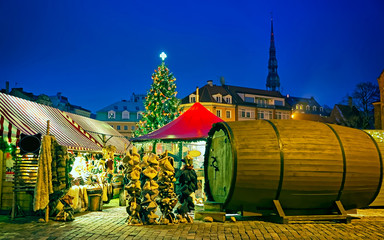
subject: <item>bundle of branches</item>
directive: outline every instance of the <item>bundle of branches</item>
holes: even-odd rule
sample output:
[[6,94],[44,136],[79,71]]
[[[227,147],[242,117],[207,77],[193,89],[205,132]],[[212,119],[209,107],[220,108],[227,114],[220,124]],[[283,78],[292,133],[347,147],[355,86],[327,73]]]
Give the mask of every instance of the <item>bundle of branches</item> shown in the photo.
[[142,167],[145,168],[142,172],[142,182],[144,182],[142,193],[142,198],[143,200],[141,204],[141,213],[142,219],[144,224],[154,224],[158,223],[156,219],[160,216],[155,214],[157,208],[157,204],[155,200],[159,194],[158,185],[155,179],[158,173],[157,170],[159,164],[158,159],[159,158],[153,153],[148,156],[143,156]]
[[179,201],[181,205],[178,206],[175,212],[179,215],[177,217],[180,223],[193,222],[193,218],[187,214],[194,209],[194,204],[191,195],[193,193],[197,190],[197,175],[193,167],[193,158],[188,154],[183,160],[185,163],[182,169],[178,173],[177,177],[180,187],[178,191]]
[[168,156],[167,150],[161,157],[159,161],[160,170],[158,176],[159,192],[160,190],[159,197],[160,197],[157,201],[158,204],[162,213],[159,223],[162,224],[176,223],[177,222],[173,213],[172,212],[173,209],[178,202],[176,194],[174,191],[174,183],[176,180],[175,176],[174,161],[172,157]]
[[126,221],[131,225],[136,224],[142,224],[140,215],[141,205],[141,185],[140,176],[141,172],[140,161],[140,156],[137,152],[137,150],[134,146],[129,153],[124,157],[123,162],[125,169],[124,173],[126,177],[129,181],[127,185],[125,186],[125,190],[127,190],[128,196],[127,194],[128,205],[126,208],[126,210],[129,216],[128,216]]

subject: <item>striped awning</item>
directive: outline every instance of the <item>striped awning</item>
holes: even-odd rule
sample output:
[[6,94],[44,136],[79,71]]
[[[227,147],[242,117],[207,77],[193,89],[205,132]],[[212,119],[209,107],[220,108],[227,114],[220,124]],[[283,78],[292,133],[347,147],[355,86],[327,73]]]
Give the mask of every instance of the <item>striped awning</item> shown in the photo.
[[[92,137],[90,137],[75,128],[72,123],[65,118],[60,110],[58,109],[19,98],[2,93],[0,93],[0,120],[4,119],[3,123],[1,127],[2,129],[8,128],[7,132],[3,130],[3,138],[6,132],[8,138],[11,134],[11,138],[18,138],[17,134],[20,132],[29,135],[40,133],[45,136],[47,129],[47,121],[50,120],[50,134],[54,135],[60,145],[66,146],[68,149],[90,151],[101,151],[101,144]],[[9,129],[9,125],[11,125],[10,131]]]
[[64,117],[68,119],[68,121],[72,122],[74,126],[78,128],[82,132],[89,135],[98,140],[101,144],[105,145],[111,145],[116,147],[118,153],[122,154],[125,153],[125,149],[128,147],[130,142],[122,135],[116,130],[112,127],[106,122],[104,122],[75,114],[66,112],[62,112]]
[[13,126],[6,118],[5,120],[4,116],[0,115],[0,136],[4,138],[3,139],[10,143],[11,143],[14,145],[16,145],[21,133],[20,130],[14,127]]

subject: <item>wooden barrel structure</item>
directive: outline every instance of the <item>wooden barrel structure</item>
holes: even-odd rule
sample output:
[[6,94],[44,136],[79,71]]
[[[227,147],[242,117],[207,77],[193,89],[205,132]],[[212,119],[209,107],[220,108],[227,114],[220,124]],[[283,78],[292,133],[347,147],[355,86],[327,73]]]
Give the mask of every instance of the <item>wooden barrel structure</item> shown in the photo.
[[333,211],[335,202],[341,203],[345,210],[366,207],[374,200],[380,191],[383,175],[383,166],[381,153],[375,140],[364,131],[336,125],[302,120],[257,120],[253,121],[222,122],[214,124],[209,134],[205,156],[205,171],[206,189],[208,200],[223,204],[224,209],[234,211],[262,212],[275,209],[274,201],[278,200],[284,210],[292,210],[303,214],[316,212],[315,210]]
[[[384,150],[384,130],[363,130],[366,132],[370,135],[372,136],[372,137],[376,142],[383,156]],[[380,191],[378,195],[374,201],[368,206],[372,207],[384,207],[384,184],[382,184]]]

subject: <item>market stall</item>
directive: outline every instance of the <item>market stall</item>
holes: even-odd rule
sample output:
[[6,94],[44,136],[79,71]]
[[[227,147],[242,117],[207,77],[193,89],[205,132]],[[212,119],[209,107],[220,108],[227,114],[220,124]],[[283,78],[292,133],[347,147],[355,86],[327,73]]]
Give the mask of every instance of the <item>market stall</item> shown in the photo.
[[[70,183],[78,189],[70,189],[69,193],[74,193],[72,197],[75,201],[69,201],[74,209],[87,209],[89,205],[88,190],[97,183],[103,184],[109,180],[110,186],[115,174],[118,174],[119,158],[118,154],[123,153],[130,143],[111,127],[99,121],[75,116],[71,116],[57,109],[47,106],[5,94],[0,93],[0,136],[2,145],[0,163],[1,163],[0,206],[3,213],[9,213],[14,193],[14,181],[16,174],[17,162],[25,164],[27,160],[31,163],[39,157],[39,153],[20,153],[20,148],[16,148],[19,144],[21,133],[30,136],[37,134],[46,135],[48,119],[49,123],[49,135],[54,136],[57,146],[64,147],[59,151],[50,151],[54,155],[60,156],[56,166],[52,163],[52,167],[57,167],[53,173],[61,176],[70,174],[76,159],[85,164],[81,168],[87,171],[87,175],[92,177],[86,178],[83,182],[79,179],[72,178]],[[32,204],[35,195],[32,187],[26,188],[21,186],[16,194],[16,203],[14,207],[15,216],[20,209],[27,213],[33,212]],[[24,173],[20,173],[21,185],[25,183],[26,176],[35,175],[38,168],[22,166]],[[97,136],[101,135],[109,137],[110,141],[103,141]],[[61,187],[67,190],[69,186],[60,182]],[[109,149],[114,150],[107,153],[102,150]],[[61,165],[67,162],[71,166]],[[39,138],[39,146],[42,138]],[[76,169],[80,168],[78,163]],[[110,171],[108,176],[108,166]],[[78,122],[74,121],[75,117]]]
[[[194,105],[176,119],[168,124],[157,130],[145,135],[130,140],[139,150],[139,152],[152,152],[158,154],[162,153],[166,151],[171,152],[173,157],[175,158],[175,166],[178,170],[182,165],[181,160],[192,150],[205,153],[205,149],[206,139],[213,123],[224,121],[212,113],[202,105],[197,102]],[[202,188],[204,185],[204,174],[203,172],[204,154],[202,154],[194,159],[194,164],[201,186],[195,195],[201,197],[204,195]]]

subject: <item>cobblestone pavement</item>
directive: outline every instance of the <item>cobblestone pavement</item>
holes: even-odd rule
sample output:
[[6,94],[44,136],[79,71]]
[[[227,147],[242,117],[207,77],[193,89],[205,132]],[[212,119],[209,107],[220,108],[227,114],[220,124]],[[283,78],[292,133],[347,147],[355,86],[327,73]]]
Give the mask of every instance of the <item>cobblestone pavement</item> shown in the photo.
[[112,207],[96,212],[89,212],[76,215],[74,222],[58,222],[51,220],[47,223],[38,223],[38,217],[33,217],[17,218],[12,222],[8,216],[0,215],[0,239],[384,239],[384,209],[370,209],[360,210],[352,216],[360,218],[353,219],[349,224],[330,222],[316,222],[285,224],[280,224],[261,221],[238,221],[234,223],[229,222],[221,223],[208,223],[197,221],[191,224],[136,226],[128,226],[125,222],[126,216],[125,207]]

